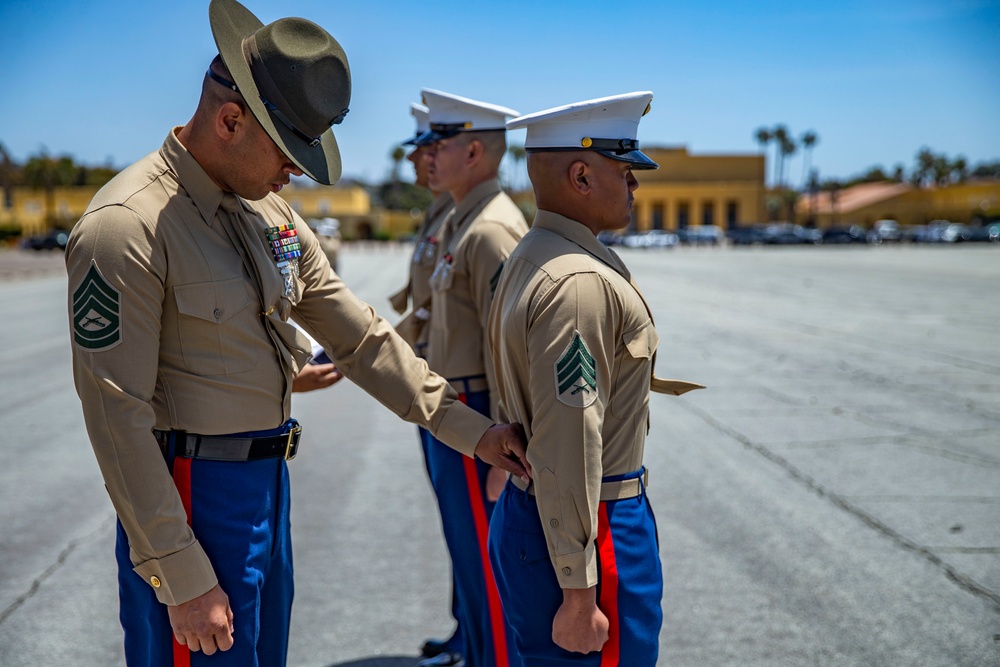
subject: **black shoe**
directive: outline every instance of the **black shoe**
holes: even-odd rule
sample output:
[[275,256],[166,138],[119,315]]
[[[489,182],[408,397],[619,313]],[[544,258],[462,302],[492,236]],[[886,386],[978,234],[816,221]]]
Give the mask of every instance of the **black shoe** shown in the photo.
[[438,639],[426,639],[421,648],[421,656],[427,658],[434,657],[443,653],[450,651],[450,645],[451,639],[444,640]]
[[446,651],[425,659],[418,662],[416,667],[464,667],[465,663],[462,654],[449,651]]

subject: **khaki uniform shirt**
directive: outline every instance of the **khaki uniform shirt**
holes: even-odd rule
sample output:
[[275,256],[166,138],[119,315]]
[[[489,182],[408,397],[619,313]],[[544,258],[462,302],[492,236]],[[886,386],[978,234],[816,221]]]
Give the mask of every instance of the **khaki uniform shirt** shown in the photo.
[[410,312],[396,327],[397,332],[412,345],[418,356],[423,356],[429,336],[428,322],[430,317],[431,293],[429,282],[436,260],[441,228],[454,203],[450,193],[441,193],[433,199],[417,232],[417,239],[409,268],[408,282],[402,289],[388,298],[395,311],[402,315],[410,304]]
[[491,409],[495,413],[496,397],[491,355],[488,348],[485,332],[494,290],[504,262],[528,229],[521,212],[509,197],[501,191],[498,181],[489,179],[473,188],[448,216],[438,248],[437,262],[430,280],[432,294],[431,321],[427,360],[431,368],[452,381],[462,378],[476,378],[483,386],[472,385],[471,390],[490,389]]
[[[223,434],[276,428],[290,417],[292,377],[310,355],[308,341],[286,319],[291,315],[335,357],[339,368],[398,415],[425,427],[468,455],[492,422],[458,402],[456,393],[427,367],[374,311],[356,298],[330,268],[312,232],[280,197],[270,194],[259,202],[246,202],[219,189],[179,141],[173,131],[160,149],[132,165],[101,189],[71,235],[66,253],[74,375],[89,435],[113,503],[128,536],[136,572],[153,585],[160,602],[176,605],[204,593],[217,584],[214,571],[191,529],[152,430],[178,429],[201,434]],[[286,285],[264,237],[265,227],[293,224],[303,247],[298,276]]]
[[604,246],[585,225],[545,210],[539,210],[530,231],[507,260],[488,325],[500,397],[499,413],[521,422],[525,428],[539,514],[555,574],[562,588],[588,588],[597,584],[595,543],[602,477],[632,472],[642,468],[654,355],[659,339],[648,310],[620,258]]

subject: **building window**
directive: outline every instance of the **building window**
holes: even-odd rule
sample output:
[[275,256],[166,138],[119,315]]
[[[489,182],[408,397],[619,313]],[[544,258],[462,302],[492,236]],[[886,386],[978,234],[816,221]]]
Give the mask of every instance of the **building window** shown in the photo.
[[727,229],[732,229],[738,227],[739,217],[739,203],[735,200],[729,200],[726,205],[726,223]]
[[320,198],[318,201],[318,211],[320,216],[326,217],[330,210],[330,204],[328,199],[324,198]]
[[662,230],[664,227],[664,204],[661,202],[657,202],[652,205],[651,224],[653,230]]
[[702,219],[701,224],[705,226],[715,225],[715,213],[714,202],[706,200],[702,204]]
[[678,203],[677,208],[677,228],[680,229],[688,227],[690,223],[690,206],[689,202],[683,201]]
[[41,213],[42,207],[40,200],[30,199],[25,202],[24,208],[26,213],[30,215],[35,215]]

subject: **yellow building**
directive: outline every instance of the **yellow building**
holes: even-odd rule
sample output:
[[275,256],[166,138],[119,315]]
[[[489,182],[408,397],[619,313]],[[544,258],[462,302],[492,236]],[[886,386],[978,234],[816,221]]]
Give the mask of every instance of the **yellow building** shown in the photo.
[[[371,238],[381,232],[387,225],[388,213],[373,209],[368,192],[360,185],[350,183],[331,187],[286,186],[280,194],[302,218],[338,218],[341,222],[341,229],[345,238]],[[49,197],[45,191],[21,187],[13,189],[10,206],[0,196],[0,225],[17,225],[24,236],[43,233],[53,225],[69,228],[82,216],[99,187],[57,187]]]
[[643,152],[660,165],[658,170],[634,170],[639,186],[635,193],[633,227],[639,231],[654,229],[674,230],[688,226],[715,225],[725,229],[753,224],[764,220],[765,187],[765,160],[763,155],[722,154],[718,155],[690,155],[686,148],[644,148]]
[[870,229],[876,220],[893,219],[904,225],[923,225],[933,220],[944,220],[967,223],[1000,216],[1000,180],[974,180],[968,182],[941,187],[920,189],[904,183],[865,183],[841,190],[835,194],[824,192],[800,198],[796,205],[796,221],[803,225],[813,220],[816,227],[859,225]]

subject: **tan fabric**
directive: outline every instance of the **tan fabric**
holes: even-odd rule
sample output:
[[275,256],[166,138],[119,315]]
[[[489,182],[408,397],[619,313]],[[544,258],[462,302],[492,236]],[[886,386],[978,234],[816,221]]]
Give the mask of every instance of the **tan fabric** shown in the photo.
[[[208,591],[216,582],[214,572],[186,521],[185,513],[152,433],[153,429],[180,429],[199,434],[223,434],[276,428],[290,417],[291,379],[310,352],[308,342],[286,319],[291,314],[336,360],[340,369],[398,415],[432,430],[444,442],[469,455],[492,422],[457,401],[457,394],[425,364],[371,307],[359,301],[332,271],[312,232],[279,196],[270,195],[258,202],[247,203],[221,191],[177,139],[174,130],[159,150],[130,166],[101,190],[71,234],[66,256],[69,279],[70,328],[104,326],[80,312],[74,317],[74,297],[95,269],[120,301],[120,336],[117,342],[96,351],[73,342],[74,375],[90,438],[112,500],[132,545],[135,569],[148,583],[154,575],[161,583],[155,592],[162,603],[178,604]],[[299,275],[289,296],[264,238],[265,227],[293,223],[303,244]]]
[[497,180],[488,180],[473,188],[452,211],[445,222],[437,252],[437,263],[430,279],[432,294],[431,319],[427,358],[430,367],[450,380],[486,375],[491,397],[491,410],[495,412],[496,396],[491,357],[485,333],[497,275],[508,256],[528,229],[520,210],[501,189]]
[[[602,476],[626,474],[642,467],[653,359],[659,339],[643,299],[630,282],[630,274],[618,256],[602,245],[585,225],[540,209],[529,232],[508,259],[496,293],[488,327],[500,398],[499,413],[523,423],[528,440],[527,457],[533,468],[533,485],[553,567],[562,588],[589,588],[597,584],[595,545]],[[575,377],[570,371],[576,368],[582,372]]]
[[415,248],[409,264],[409,273],[407,285],[389,298],[394,309],[402,315],[409,306],[410,311],[397,326],[397,332],[412,345],[419,356],[423,356],[429,335],[429,326],[431,291],[429,285],[429,280],[435,264],[440,231],[444,221],[455,203],[449,193],[442,193],[433,199],[417,232]]

